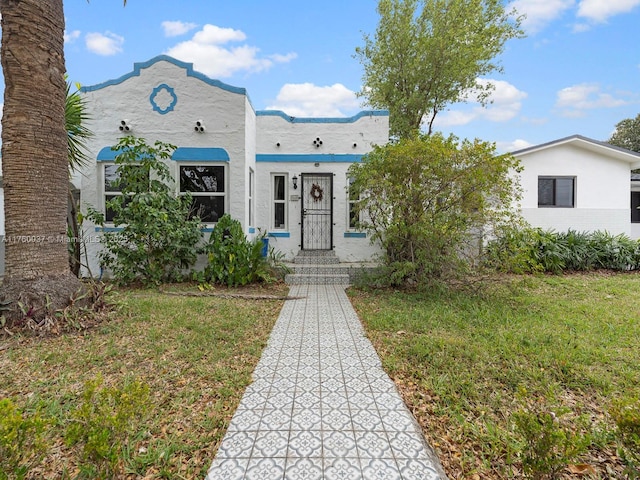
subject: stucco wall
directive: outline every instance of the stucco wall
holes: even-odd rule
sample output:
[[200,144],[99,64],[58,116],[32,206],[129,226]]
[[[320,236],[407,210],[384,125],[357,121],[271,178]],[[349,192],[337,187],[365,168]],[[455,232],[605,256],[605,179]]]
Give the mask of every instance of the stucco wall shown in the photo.
[[[255,115],[244,89],[230,86],[204,77],[191,69],[189,64],[183,64],[172,59],[165,60],[161,58],[135,65],[134,71],[119,78],[95,86],[82,88],[91,121],[86,125],[95,133],[89,145],[89,156],[95,159],[103,147],[114,145],[126,133],[119,130],[122,120],[126,120],[131,129],[129,133],[145,139],[151,144],[158,140],[181,147],[222,148],[229,154],[225,181],[227,194],[226,211],[246,225],[247,193],[245,182],[249,166],[255,157],[254,151],[247,151],[247,144],[253,144],[253,140],[245,141],[245,131],[250,137],[255,135]],[[103,167],[101,162],[95,161],[83,170],[81,203],[84,211],[90,205],[100,210],[104,209],[103,186]],[[99,269],[96,257],[99,250],[99,233],[91,223],[85,223],[85,236],[88,240],[88,253],[92,272],[95,276]],[[170,161],[169,166],[174,176],[178,179],[179,162]],[[201,121],[205,128],[203,133],[195,131],[196,121]],[[159,89],[157,96],[153,96],[154,89]],[[169,89],[176,96],[172,101]]]
[[[291,259],[301,249],[301,187],[293,190],[292,177],[297,176],[300,185],[302,175],[328,173],[333,175],[333,243],[336,254],[343,262],[368,261],[380,250],[360,233],[348,229],[347,171],[352,162],[360,161],[363,155],[371,151],[374,145],[383,145],[388,141],[389,119],[387,112],[363,112],[351,118],[291,118],[281,112],[259,111],[257,115],[257,137],[256,141],[258,178],[256,195],[259,200],[257,213],[259,228],[271,233],[270,244]],[[270,227],[273,216],[272,174],[282,174],[287,176],[286,204],[288,220],[287,230],[274,232]]]
[[[630,234],[629,185],[630,168],[629,163],[571,144],[563,144],[518,156],[524,168],[521,178],[523,193],[521,204],[523,216],[533,226],[560,231],[571,229],[582,231],[606,230],[614,234]],[[538,207],[538,176],[575,176],[575,208],[552,208]]]
[[[283,253],[291,260],[301,248],[301,225],[302,207],[300,178],[304,174],[315,174],[328,173],[333,175],[333,245],[337,256],[344,262],[358,262],[370,260],[380,249],[372,244],[369,239],[359,232],[352,231],[348,227],[347,171],[351,163],[346,162],[324,163],[304,162],[258,162],[259,179],[257,186],[259,228],[270,233],[270,244]],[[287,229],[272,230],[273,204],[272,175],[281,174],[287,177],[285,196],[287,213]],[[292,179],[294,173],[298,178],[298,189],[293,190]]]
[[630,235],[630,217],[629,208],[625,209],[582,209],[578,208],[572,209],[547,209],[538,208],[534,209],[523,209],[522,214],[526,221],[533,226],[563,232],[569,229],[577,231],[588,231],[605,230],[613,234],[621,234]]
[[[287,204],[289,222],[287,232],[280,231],[270,238],[270,244],[291,259],[300,250],[300,203],[291,187],[291,180],[294,174],[322,172],[334,174],[334,228],[333,241],[337,255],[344,261],[367,261],[377,249],[358,233],[347,230],[346,172],[352,161],[358,161],[377,144],[388,142],[389,121],[387,112],[363,112],[351,118],[292,118],[281,112],[255,112],[244,89],[224,84],[195,72],[191,65],[166,57],[157,57],[147,62],[135,64],[133,71],[117,79],[81,89],[92,119],[87,125],[95,134],[89,145],[89,157],[97,159],[83,170],[81,203],[84,211],[89,205],[103,212],[104,207],[104,185],[103,162],[97,160],[98,155],[127,133],[144,138],[150,143],[160,140],[178,146],[223,149],[228,155],[226,175],[226,212],[241,222],[246,233],[250,236],[269,232],[272,215],[271,174],[276,173],[286,174],[288,181]],[[90,267],[93,274],[98,275],[99,232],[94,225],[84,222]],[[254,173],[254,222],[249,220],[249,174],[252,169]],[[169,161],[174,178],[178,178],[179,162]],[[195,132],[196,120],[204,124],[205,132]],[[131,128],[129,132],[119,131],[122,120]]]

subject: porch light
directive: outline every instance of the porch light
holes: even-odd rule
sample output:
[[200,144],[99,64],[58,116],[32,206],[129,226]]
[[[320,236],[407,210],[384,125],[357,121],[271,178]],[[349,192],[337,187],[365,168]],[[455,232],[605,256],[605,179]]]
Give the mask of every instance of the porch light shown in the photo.
[[293,188],[294,190],[298,188],[298,183],[297,185],[298,179],[298,178],[295,174],[292,178]]

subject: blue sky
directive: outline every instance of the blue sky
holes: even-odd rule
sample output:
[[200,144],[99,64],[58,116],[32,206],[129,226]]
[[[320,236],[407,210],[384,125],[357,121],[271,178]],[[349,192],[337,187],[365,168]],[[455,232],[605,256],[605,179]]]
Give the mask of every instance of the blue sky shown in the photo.
[[[129,0],[125,8],[119,0],[65,0],[67,70],[71,80],[88,86],[118,77],[131,71],[135,62],[142,62],[161,54],[167,54],[194,64],[195,69],[231,85],[246,88],[255,110],[280,109],[293,116],[349,116],[364,108],[354,94],[361,89],[362,67],[353,56],[356,47],[363,44],[362,33],[374,34],[378,19],[375,0],[324,0],[315,2],[286,0],[241,0],[221,2],[216,0]],[[497,143],[500,151],[507,151],[576,134],[606,141],[619,120],[635,117],[640,110],[640,0],[516,0],[507,4],[528,17],[523,24],[528,37],[509,41],[500,60],[504,72],[481,80],[495,83],[494,103],[485,109],[474,103],[455,105],[438,116],[435,129],[464,138],[479,138]]]

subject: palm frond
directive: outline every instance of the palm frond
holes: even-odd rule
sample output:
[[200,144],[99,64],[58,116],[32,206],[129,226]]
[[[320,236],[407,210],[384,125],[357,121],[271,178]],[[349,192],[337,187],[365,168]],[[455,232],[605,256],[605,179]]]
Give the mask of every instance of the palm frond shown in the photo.
[[70,171],[74,171],[88,164],[89,160],[86,143],[93,134],[86,126],[89,117],[86,111],[86,103],[80,95],[77,84],[75,92],[71,92],[71,83],[67,81],[65,111],[65,124],[67,133],[68,145],[68,156]]

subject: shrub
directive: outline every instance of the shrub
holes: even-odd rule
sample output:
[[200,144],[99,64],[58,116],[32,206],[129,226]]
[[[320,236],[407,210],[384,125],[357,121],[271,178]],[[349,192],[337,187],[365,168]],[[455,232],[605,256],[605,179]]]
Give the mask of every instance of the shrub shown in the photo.
[[[101,264],[110,270],[117,281],[123,285],[138,281],[147,284],[157,284],[162,282],[180,280],[184,270],[194,265],[197,258],[197,245],[202,237],[199,218],[191,218],[191,196],[176,195],[171,187],[172,179],[168,166],[163,162],[169,159],[175,147],[158,141],[152,146],[147,145],[143,139],[124,137],[113,149],[118,151],[115,162],[118,166],[120,194],[106,203],[106,208],[114,212],[113,224],[119,231],[104,231],[102,238],[103,249],[100,255]],[[104,215],[91,208],[88,216],[97,225],[104,227]]]
[[522,463],[523,471],[528,477],[533,479],[556,478],[560,471],[586,451],[591,443],[591,435],[574,431],[575,427],[563,418],[570,411],[565,408],[555,408],[545,409],[541,407],[532,410],[522,409],[512,415],[516,430],[522,441]]
[[42,458],[46,450],[46,446],[43,437],[47,422],[37,414],[26,416],[8,399],[1,399],[0,404],[0,480],[11,479],[24,479],[31,467],[37,464]]
[[636,398],[626,398],[615,401],[610,409],[610,413],[616,425],[617,429],[616,433],[620,444],[619,452],[620,456],[626,465],[626,469],[625,473],[631,478],[640,478],[640,399]]
[[567,270],[572,271],[587,271],[595,269],[608,269],[622,271],[631,270],[640,268],[640,243],[623,235],[612,235],[606,232],[578,232],[571,230],[562,233],[536,228],[520,228],[506,227],[498,232],[498,237],[489,242],[485,250],[485,264],[500,271],[516,273],[548,272],[557,274]]
[[356,211],[364,213],[361,228],[369,231],[372,241],[380,243],[385,253],[384,258],[390,283],[427,283],[431,280],[454,277],[468,269],[477,260],[479,241],[483,232],[505,222],[512,223],[518,218],[512,206],[519,193],[515,179],[509,174],[513,169],[518,170],[518,161],[510,155],[495,155],[495,145],[477,140],[460,142],[453,136],[446,138],[439,134],[423,135],[376,148],[360,162],[350,167],[349,173],[353,179],[350,195],[359,199],[355,204]]
[[121,468],[121,458],[124,451],[128,450],[129,437],[134,434],[143,416],[149,410],[149,387],[137,381],[129,382],[120,387],[103,387],[103,378],[99,376],[94,379],[86,382],[82,396],[82,403],[71,413],[71,421],[66,430],[66,440],[69,445],[82,444],[82,456],[86,463],[81,468],[87,476],[109,478],[118,473]]
[[220,218],[203,250],[207,257],[207,264],[203,271],[194,273],[194,279],[202,283],[217,283],[232,286],[244,285],[260,281],[268,281],[272,279],[269,264],[266,258],[262,256],[263,243],[261,237],[252,241],[248,240],[242,229],[240,222],[225,214]]
[[597,254],[597,266],[600,268],[623,271],[628,270],[634,270],[640,268],[640,242],[631,239],[624,235],[619,235],[613,236],[606,232],[594,232],[591,237],[591,245]]

